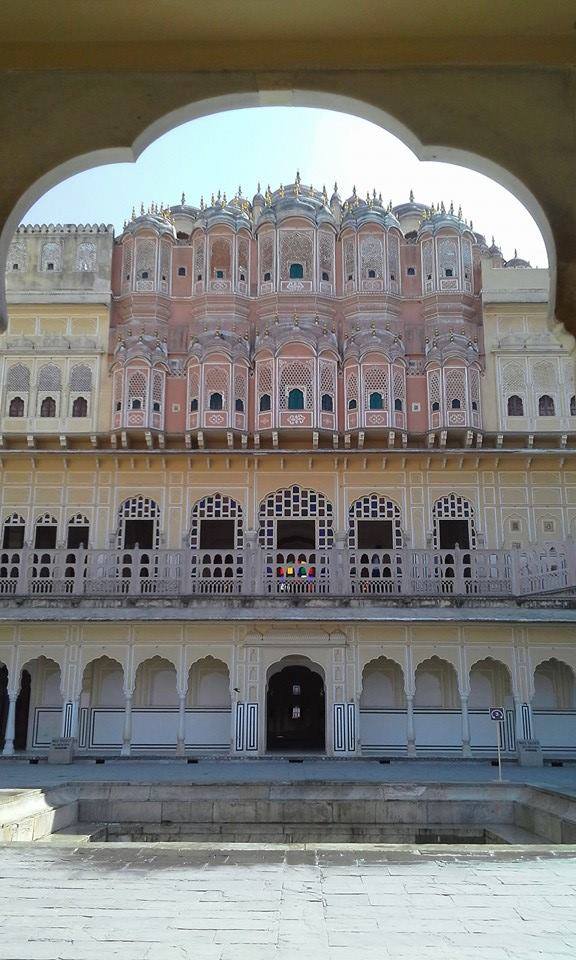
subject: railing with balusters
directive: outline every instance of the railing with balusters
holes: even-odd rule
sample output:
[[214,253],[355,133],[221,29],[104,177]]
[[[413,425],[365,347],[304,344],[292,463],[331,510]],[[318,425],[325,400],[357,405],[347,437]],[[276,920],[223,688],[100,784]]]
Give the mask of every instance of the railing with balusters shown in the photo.
[[571,542],[536,549],[431,550],[399,548],[386,550],[354,549],[290,550],[266,551],[249,547],[243,551],[225,550],[149,549],[114,550],[93,548],[85,549],[4,548],[0,550],[0,597],[60,597],[155,596],[178,597],[238,595],[267,596],[316,595],[360,598],[364,596],[479,597],[529,596],[576,587],[576,548]]

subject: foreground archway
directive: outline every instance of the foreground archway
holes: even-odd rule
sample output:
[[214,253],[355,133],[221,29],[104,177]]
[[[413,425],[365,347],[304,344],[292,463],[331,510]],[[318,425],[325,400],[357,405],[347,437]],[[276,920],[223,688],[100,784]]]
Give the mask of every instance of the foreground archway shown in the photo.
[[326,742],[326,721],[324,680],[319,672],[310,667],[295,663],[282,667],[270,677],[267,690],[266,737],[267,751],[324,751]]

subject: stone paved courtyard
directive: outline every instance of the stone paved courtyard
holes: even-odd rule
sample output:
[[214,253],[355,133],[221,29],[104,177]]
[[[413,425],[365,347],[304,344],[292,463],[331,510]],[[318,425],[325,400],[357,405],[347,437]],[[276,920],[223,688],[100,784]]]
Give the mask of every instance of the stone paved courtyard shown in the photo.
[[483,850],[464,855],[422,851],[389,853],[365,850],[248,850],[209,852],[166,845],[92,845],[72,850],[47,844],[23,844],[0,849],[0,960],[193,960],[382,960],[387,957],[414,960],[567,960],[576,956],[576,857],[564,852],[538,857]]
[[[0,960],[184,960],[385,960],[389,958],[412,960],[571,960],[576,957],[576,850],[558,847],[514,849],[503,847],[381,849],[351,846],[283,849],[271,846],[219,849],[183,844],[90,844],[76,847],[57,842],[0,846]],[[186,783],[209,783],[311,780],[400,782],[463,781],[480,783],[494,780],[498,773],[486,762],[349,763],[309,759],[295,766],[281,759],[249,762],[203,761],[196,766],[174,761],[131,760],[100,765],[79,761],[70,766],[0,762],[0,787],[6,791],[78,780]],[[537,783],[564,793],[576,794],[576,766],[527,770],[506,764],[505,780]]]

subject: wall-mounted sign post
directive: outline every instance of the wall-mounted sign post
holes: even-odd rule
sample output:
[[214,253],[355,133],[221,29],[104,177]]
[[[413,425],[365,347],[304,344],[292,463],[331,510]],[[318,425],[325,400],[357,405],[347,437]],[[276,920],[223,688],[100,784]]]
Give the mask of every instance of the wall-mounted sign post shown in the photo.
[[502,780],[501,751],[501,726],[504,720],[504,711],[502,708],[492,707],[490,710],[490,719],[496,722],[497,740],[498,775],[498,778],[501,783]]

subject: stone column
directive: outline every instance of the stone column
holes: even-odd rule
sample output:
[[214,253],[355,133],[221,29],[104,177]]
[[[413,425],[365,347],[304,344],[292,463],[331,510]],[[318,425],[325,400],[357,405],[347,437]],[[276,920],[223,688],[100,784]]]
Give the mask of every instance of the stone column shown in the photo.
[[461,693],[462,734],[462,753],[465,758],[470,758],[472,755],[470,743],[470,728],[468,708],[468,696]]
[[177,756],[185,756],[185,742],[186,732],[185,728],[186,720],[186,706],[187,692],[178,691],[179,699],[178,722],[177,744],[176,751]]
[[123,733],[123,741],[121,751],[121,756],[130,756],[131,751],[132,731],[132,706],[133,690],[125,691],[125,707]]
[[3,752],[2,756],[12,756],[14,752],[15,722],[16,701],[19,693],[15,691],[9,691],[7,695],[9,704],[8,711]]
[[410,757],[416,757],[414,714],[413,708],[414,704],[414,699],[412,695],[406,697],[406,718],[407,740],[407,755]]
[[79,703],[80,695],[71,700],[64,699],[62,709],[62,715],[61,736],[78,740]]

